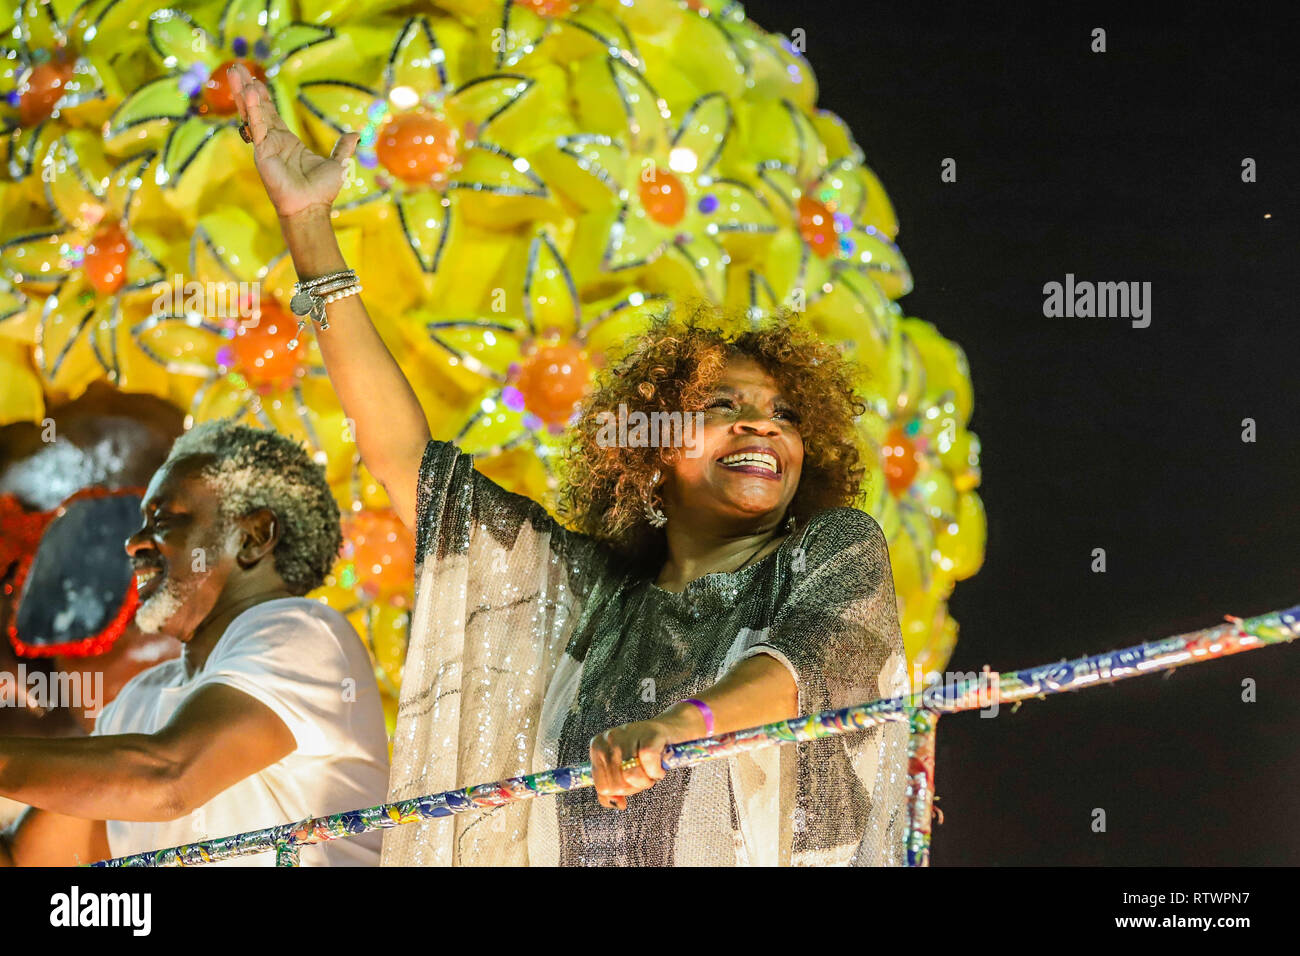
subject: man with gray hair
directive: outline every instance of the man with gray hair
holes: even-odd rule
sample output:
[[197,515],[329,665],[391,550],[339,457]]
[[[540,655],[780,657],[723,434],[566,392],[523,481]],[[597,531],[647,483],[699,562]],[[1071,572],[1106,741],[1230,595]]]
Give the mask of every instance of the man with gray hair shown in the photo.
[[[298,444],[279,434],[222,421],[202,424],[177,439],[166,462],[153,477],[142,504],[143,525],[126,541],[141,601],[135,620],[144,631],[174,635],[185,645],[180,658],[159,664],[135,676],[100,715],[93,736],[80,739],[0,738],[0,794],[31,806],[0,839],[0,865],[70,865],[179,845],[384,802],[388,780],[387,737],[372,665],[362,642],[342,614],[303,595],[323,583],[341,544],[339,512],[321,469]],[[302,849],[303,866],[378,865],[379,832]],[[213,865],[273,865],[270,853]]]

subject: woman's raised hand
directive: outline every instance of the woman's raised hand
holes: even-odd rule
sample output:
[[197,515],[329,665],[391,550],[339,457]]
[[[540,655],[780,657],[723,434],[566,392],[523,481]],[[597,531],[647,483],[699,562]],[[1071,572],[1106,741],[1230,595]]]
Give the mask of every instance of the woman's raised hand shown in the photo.
[[275,108],[269,90],[240,63],[229,67],[230,84],[241,120],[248,124],[252,137],[256,167],[279,217],[285,219],[315,210],[327,212],[343,186],[346,166],[356,147],[359,137],[357,133],[347,133],[340,137],[328,159],[309,150],[288,128]]

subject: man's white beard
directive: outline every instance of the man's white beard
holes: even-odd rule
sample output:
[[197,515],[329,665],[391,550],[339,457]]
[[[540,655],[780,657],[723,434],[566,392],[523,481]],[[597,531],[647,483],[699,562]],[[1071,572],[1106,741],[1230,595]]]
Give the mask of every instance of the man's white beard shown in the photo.
[[168,577],[154,594],[141,604],[135,615],[135,622],[141,631],[153,634],[162,633],[162,628],[184,606],[186,595],[184,589],[175,579]]

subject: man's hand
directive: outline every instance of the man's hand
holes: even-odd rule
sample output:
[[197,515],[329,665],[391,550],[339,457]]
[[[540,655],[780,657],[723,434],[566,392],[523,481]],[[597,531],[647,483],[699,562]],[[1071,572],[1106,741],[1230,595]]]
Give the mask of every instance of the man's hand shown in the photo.
[[35,808],[27,808],[6,832],[0,832],[0,867],[57,866],[78,866],[111,858],[104,821],[80,819]]

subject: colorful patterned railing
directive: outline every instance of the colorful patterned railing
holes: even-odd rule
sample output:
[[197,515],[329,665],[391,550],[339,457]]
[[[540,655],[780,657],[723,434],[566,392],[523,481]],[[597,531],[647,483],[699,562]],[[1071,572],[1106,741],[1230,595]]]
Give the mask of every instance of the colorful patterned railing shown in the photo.
[[[889,721],[910,722],[907,856],[908,866],[928,866],[934,779],[934,739],[939,715],[1039,698],[1227,656],[1263,646],[1291,641],[1300,636],[1300,606],[1243,620],[1229,616],[1225,624],[1116,651],[1010,672],[984,671],[948,685],[936,685],[918,693],[820,713],[666,747],[662,764],[669,771],[763,747],[825,738],[861,731]],[[195,866],[265,852],[275,852],[277,865],[298,866],[299,848],[376,830],[592,786],[591,766],[586,763],[201,842],[103,861],[94,866]]]

